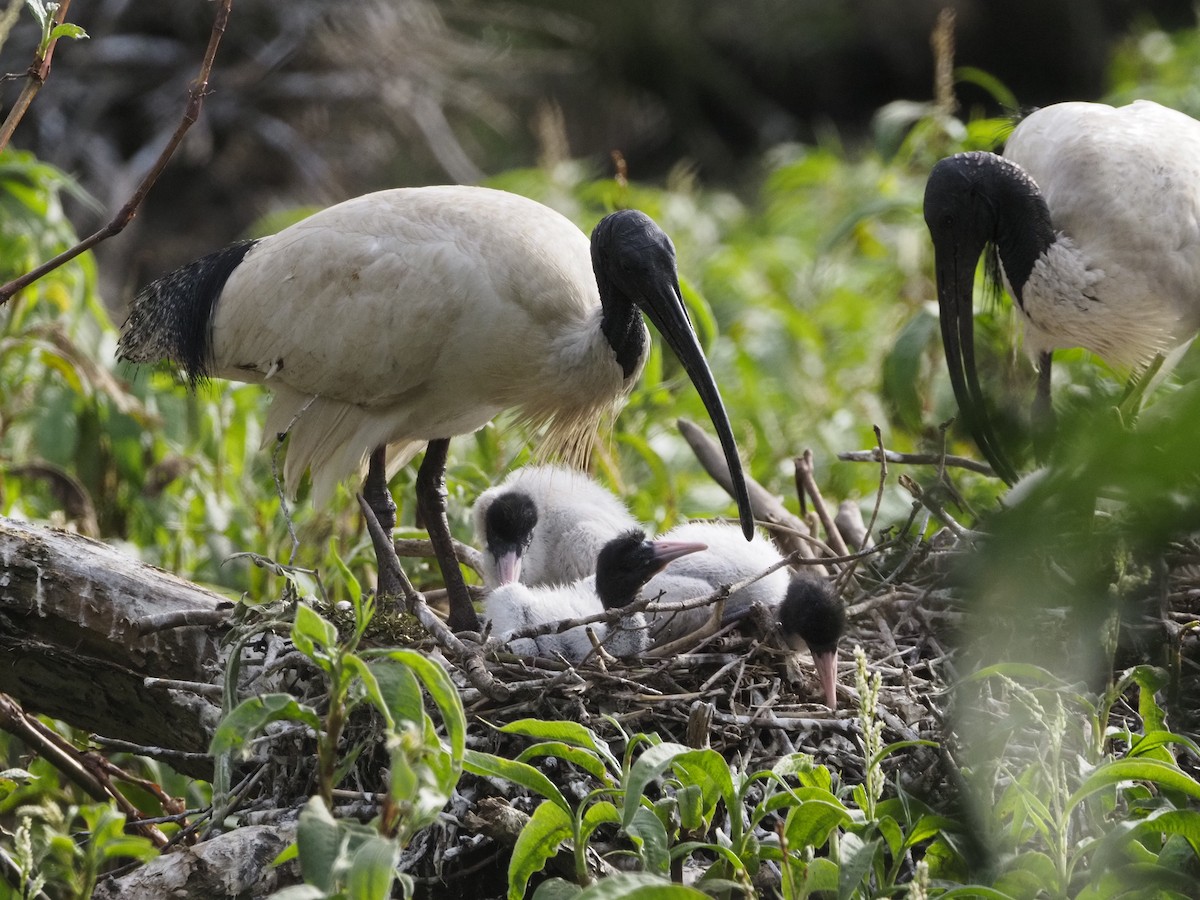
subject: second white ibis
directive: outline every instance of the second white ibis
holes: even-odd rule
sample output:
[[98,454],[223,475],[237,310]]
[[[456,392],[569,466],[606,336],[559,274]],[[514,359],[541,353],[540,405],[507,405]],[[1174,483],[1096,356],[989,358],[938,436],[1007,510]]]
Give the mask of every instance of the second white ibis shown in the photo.
[[1011,483],[1017,476],[989,421],[975,368],[972,292],[977,261],[987,245],[993,245],[1024,327],[1026,348],[1040,369],[1033,421],[1035,442],[1043,446],[1054,425],[1050,396],[1051,354],[1057,348],[1082,347],[1118,366],[1135,367],[1195,335],[1200,326],[1200,121],[1147,100],[1116,108],[1096,103],[1061,103],[1038,110],[1019,122],[1001,156],[982,152],[963,153],[940,161],[930,173],[923,209],[934,246],[942,336],[955,397],[978,446],[1000,476]]

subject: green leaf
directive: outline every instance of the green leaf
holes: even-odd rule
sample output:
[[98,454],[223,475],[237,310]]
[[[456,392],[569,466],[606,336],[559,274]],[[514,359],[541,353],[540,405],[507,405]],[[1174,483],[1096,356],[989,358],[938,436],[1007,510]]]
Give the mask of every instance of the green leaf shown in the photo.
[[412,670],[404,663],[386,656],[368,658],[367,663],[371,670],[378,685],[382,702],[387,711],[383,713],[393,729],[398,722],[423,722],[424,709],[423,698],[419,682]]
[[517,757],[517,761],[525,762],[532,759],[548,756],[554,757],[573,764],[607,784],[612,782],[610,776],[603,762],[597,755],[583,748],[571,746],[561,741],[548,741],[536,744],[522,751]]
[[814,758],[807,754],[797,753],[781,758],[772,768],[772,772],[782,777],[791,776],[796,778],[802,786],[820,788],[826,791],[830,791],[832,787],[832,777],[827,767],[816,764]]
[[1149,781],[1165,789],[1176,790],[1195,798],[1200,798],[1200,784],[1175,766],[1152,759],[1118,759],[1100,765],[1071,796],[1066,807],[1069,812],[1084,799],[1094,793],[1125,781]]
[[667,769],[677,757],[694,752],[694,749],[677,743],[664,742],[646,749],[630,768],[625,784],[625,794],[622,821],[622,826],[627,829],[640,805],[640,800],[647,786]]
[[399,847],[394,842],[378,836],[371,836],[356,850],[346,881],[346,893],[351,900],[389,900],[394,879]]
[[690,784],[681,786],[675,793],[675,798],[679,812],[681,828],[687,831],[694,831],[704,825],[704,799],[703,792],[699,785]]
[[584,843],[588,841],[592,833],[600,826],[606,824],[620,825],[620,817],[614,804],[609,801],[599,801],[589,805],[584,813],[581,824],[580,835]]
[[1143,842],[1150,838],[1162,835],[1177,835],[1187,840],[1193,848],[1193,852],[1200,853],[1200,811],[1190,810],[1156,810],[1145,819],[1134,823],[1128,820],[1119,824],[1125,827],[1116,828],[1105,836],[1094,855],[1097,860],[1109,860],[1117,858],[1121,850],[1128,847],[1134,842]]
[[920,431],[925,417],[925,400],[922,389],[927,380],[921,376],[926,369],[929,352],[939,328],[938,317],[921,307],[902,328],[894,343],[883,359],[881,387],[881,397],[901,424],[913,431]]
[[409,666],[418,676],[439,710],[447,735],[451,755],[457,767],[463,756],[465,746],[466,720],[460,695],[449,675],[440,665],[417,651],[402,649],[389,650],[386,656]]
[[89,37],[86,31],[80,26],[70,23],[63,23],[56,26],[50,31],[50,39],[64,38],[77,39],[85,39]]
[[698,786],[702,792],[703,802],[702,813],[705,823],[710,822],[718,801],[724,798],[729,815],[740,815],[731,772],[729,765],[717,751],[710,749],[696,749],[691,752],[678,755],[673,758],[671,766],[675,776],[683,786]]
[[300,602],[297,606],[295,619],[291,632],[292,641],[300,652],[328,670],[328,663],[322,664],[322,660],[337,644],[337,632],[335,626],[306,604]]
[[319,797],[311,797],[301,811],[296,840],[302,876],[306,882],[319,888],[327,894],[333,893],[335,886],[333,872],[342,852],[343,840],[337,824]]
[[347,652],[342,655],[342,665],[347,673],[357,676],[361,682],[368,698],[384,718],[389,730],[394,728],[395,722],[382,694],[380,686],[374,673],[363,659],[355,654]]
[[542,882],[534,892],[532,900],[576,900],[583,889],[580,886],[556,877]]
[[834,828],[850,824],[852,820],[850,812],[830,795],[832,801],[816,800],[808,800],[790,808],[785,820],[784,833],[788,848],[792,850],[800,850],[809,846],[819,848],[825,845]]
[[317,732],[321,731],[321,720],[313,708],[299,703],[289,694],[266,694],[244,700],[223,719],[213,736],[209,749],[210,754],[216,756],[242,748],[270,722],[281,720],[297,721],[307,725]]
[[607,745],[598,739],[593,730],[574,722],[558,720],[552,721],[537,719],[520,719],[504,725],[497,730],[503,733],[521,735],[540,740],[558,741],[588,749],[598,754],[602,754],[608,751]]
[[556,786],[541,772],[528,764],[507,759],[487,753],[466,749],[464,756],[464,769],[472,774],[503,778],[537,793],[553,803],[568,816],[572,813],[571,807]]
[[659,877],[643,873],[622,873],[602,879],[579,894],[577,900],[709,900],[708,895],[688,886],[674,884]]
[[842,835],[839,847],[838,900],[849,900],[864,883],[881,845],[880,840],[864,841],[851,832]]
[[508,872],[509,889],[508,894],[509,900],[520,900],[524,897],[529,878],[543,869],[546,863],[572,835],[572,819],[569,810],[565,811],[552,801],[546,799],[537,807],[521,832],[513,849]]
[[669,874],[670,865],[669,838],[661,820],[649,809],[639,806],[632,820],[624,830],[632,841],[645,870],[650,873]]

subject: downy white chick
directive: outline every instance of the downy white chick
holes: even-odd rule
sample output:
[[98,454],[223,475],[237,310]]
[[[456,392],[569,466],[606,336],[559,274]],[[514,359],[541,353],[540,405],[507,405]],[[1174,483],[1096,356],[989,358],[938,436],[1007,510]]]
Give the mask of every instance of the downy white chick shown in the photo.
[[599,552],[609,540],[640,526],[620,499],[581,472],[554,466],[527,466],[511,472],[503,482],[480,494],[472,510],[477,545],[484,549],[484,583],[491,588],[516,580],[528,585],[569,584],[594,573]]
[[[635,528],[607,542],[598,554],[595,574],[563,586],[529,586],[512,581],[492,590],[484,600],[485,617],[491,621],[493,632],[502,639],[520,629],[562,620],[589,617],[605,610],[627,606],[638,598],[645,583],[672,561],[705,550],[705,544],[647,540],[644,533]],[[513,640],[509,644],[516,654],[553,657],[559,655],[574,663],[582,662],[593,650],[584,625],[560,633]],[[618,627],[610,631],[602,622],[592,625],[595,634],[614,656],[632,656],[649,647],[649,636],[643,614],[636,613],[622,619]]]

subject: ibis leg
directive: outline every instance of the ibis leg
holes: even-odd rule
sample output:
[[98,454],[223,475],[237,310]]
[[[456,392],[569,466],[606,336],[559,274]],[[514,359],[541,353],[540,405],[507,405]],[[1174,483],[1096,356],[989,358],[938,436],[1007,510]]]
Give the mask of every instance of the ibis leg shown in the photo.
[[1038,379],[1031,417],[1032,439],[1035,457],[1038,463],[1043,465],[1048,462],[1056,430],[1056,419],[1051,400],[1051,354],[1047,352],[1040,355],[1038,363]]
[[386,467],[386,446],[381,446],[372,453],[369,459],[369,468],[363,487],[363,495],[386,534],[391,535],[396,525],[397,509],[387,484]]
[[478,630],[479,624],[454,549],[446,511],[445,467],[450,439],[437,439],[429,442],[417,476],[416,488],[418,508],[428,531],[443,578],[449,599],[449,626],[453,631]]

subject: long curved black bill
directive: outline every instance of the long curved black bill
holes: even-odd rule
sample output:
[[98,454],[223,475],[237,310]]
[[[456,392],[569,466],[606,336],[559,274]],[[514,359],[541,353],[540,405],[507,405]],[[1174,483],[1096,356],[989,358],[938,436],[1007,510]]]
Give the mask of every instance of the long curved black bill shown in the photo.
[[748,541],[754,534],[753,517],[746,483],[733,432],[718,389],[684,305],[678,281],[674,248],[669,238],[649,217],[637,210],[622,210],[603,219],[593,232],[593,259],[598,279],[606,282],[601,291],[610,287],[634,302],[647,316],[684,367],[702,400],[716,431],[730,474],[742,530]]
[[684,306],[677,281],[642,308],[683,365],[702,400],[716,431],[730,472],[742,530],[747,539],[751,539],[754,533],[754,525],[748,492],[734,436],[719,391]]
[[952,250],[935,247],[940,324],[948,371],[958,406],[977,445],[997,475],[1010,485],[1017,480],[1015,469],[1001,448],[988,415],[976,370],[973,333],[973,291],[975,270],[979,257],[978,253],[969,259],[956,248]]

